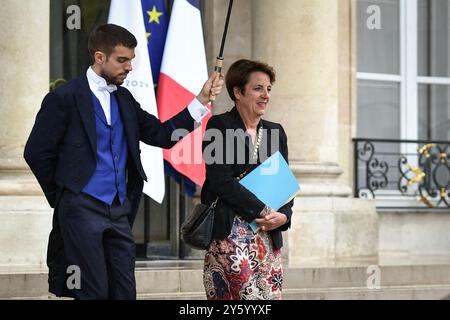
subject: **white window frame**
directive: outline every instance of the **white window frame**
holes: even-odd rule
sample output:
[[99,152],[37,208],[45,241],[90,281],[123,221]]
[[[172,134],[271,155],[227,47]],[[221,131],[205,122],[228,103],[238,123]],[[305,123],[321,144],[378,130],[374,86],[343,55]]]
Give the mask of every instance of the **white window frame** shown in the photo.
[[[399,0],[399,9],[400,15],[399,19],[400,41],[400,70],[399,74],[391,74],[373,73],[357,72],[357,80],[365,80],[394,82],[400,84],[400,135],[399,139],[406,140],[416,140],[418,137],[418,127],[417,123],[418,107],[417,66],[417,0]],[[405,54],[412,51],[415,54]]]
[[[418,140],[419,134],[418,120],[419,120],[418,100],[419,84],[436,85],[450,85],[450,78],[425,76],[419,76],[418,71],[418,0],[399,0],[399,6],[400,58],[399,56],[400,66],[399,74],[389,74],[377,73],[357,72],[357,80],[364,80],[396,83],[400,85],[400,140]],[[388,190],[378,190],[375,192],[378,205],[397,207],[398,206],[411,206],[413,199],[392,198],[393,195],[399,195],[398,191]],[[400,145],[400,152],[405,153],[415,153],[417,149],[417,144],[404,144]],[[417,157],[414,157],[409,160],[409,164],[417,165]]]
[[435,85],[450,85],[450,77],[419,76],[418,71],[418,32],[417,28],[418,22],[418,0],[399,0],[399,7],[400,15],[399,19],[400,41],[400,74],[394,74],[372,73],[357,72],[357,80],[365,80],[394,82],[400,84],[400,140],[417,140],[419,132],[418,127],[418,92],[420,84]]

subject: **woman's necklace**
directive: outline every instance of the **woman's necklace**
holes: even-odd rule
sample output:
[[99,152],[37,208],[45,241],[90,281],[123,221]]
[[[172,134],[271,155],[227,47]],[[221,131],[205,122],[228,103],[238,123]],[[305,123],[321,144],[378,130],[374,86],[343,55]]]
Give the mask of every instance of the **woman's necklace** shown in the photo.
[[258,130],[258,133],[256,142],[253,153],[253,161],[256,161],[258,157],[258,151],[261,141],[263,132],[262,128],[263,130],[262,124]]

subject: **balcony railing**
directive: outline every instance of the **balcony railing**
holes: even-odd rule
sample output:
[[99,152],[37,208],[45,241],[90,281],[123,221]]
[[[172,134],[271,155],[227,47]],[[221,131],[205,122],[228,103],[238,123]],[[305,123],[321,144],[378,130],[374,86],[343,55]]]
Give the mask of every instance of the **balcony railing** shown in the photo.
[[354,145],[354,193],[355,197],[377,199],[377,207],[382,208],[450,209],[450,141],[399,140],[367,139],[353,139]]

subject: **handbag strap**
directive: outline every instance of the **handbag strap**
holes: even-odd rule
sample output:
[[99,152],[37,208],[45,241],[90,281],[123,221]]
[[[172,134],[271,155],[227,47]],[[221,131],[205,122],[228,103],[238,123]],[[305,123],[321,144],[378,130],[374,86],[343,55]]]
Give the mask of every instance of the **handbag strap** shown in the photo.
[[[254,147],[253,156],[253,160],[256,160],[257,156],[262,137],[263,130],[263,126],[261,125],[258,131],[256,143]],[[242,179],[246,174],[249,167],[247,167],[240,175],[235,178],[238,180],[238,181]],[[216,199],[211,205],[212,208],[215,208],[218,202],[219,198],[218,196]]]
[[215,201],[212,203],[210,207],[213,208],[215,208],[218,202],[219,198],[218,196]]
[[[239,181],[242,177],[243,178],[247,172],[247,169],[245,170],[237,177],[235,178]],[[211,203],[211,208],[215,208],[219,200],[219,196],[218,195],[215,201]]]

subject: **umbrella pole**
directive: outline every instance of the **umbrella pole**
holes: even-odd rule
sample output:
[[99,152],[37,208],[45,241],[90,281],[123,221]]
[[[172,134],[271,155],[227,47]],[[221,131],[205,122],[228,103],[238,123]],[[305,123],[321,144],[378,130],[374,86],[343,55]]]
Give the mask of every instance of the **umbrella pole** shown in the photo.
[[[233,0],[230,0],[227,13],[222,40],[220,49],[219,54],[216,59],[214,70],[217,74],[220,74],[222,70],[223,66],[223,59],[224,61],[223,53],[227,34],[229,22],[231,15],[232,8],[233,4]],[[216,96],[212,94],[210,96],[210,101],[215,101]]]

